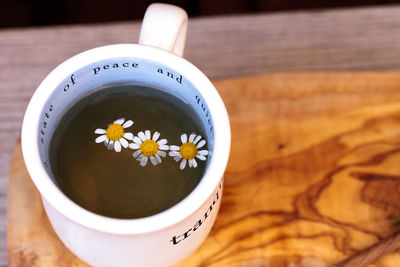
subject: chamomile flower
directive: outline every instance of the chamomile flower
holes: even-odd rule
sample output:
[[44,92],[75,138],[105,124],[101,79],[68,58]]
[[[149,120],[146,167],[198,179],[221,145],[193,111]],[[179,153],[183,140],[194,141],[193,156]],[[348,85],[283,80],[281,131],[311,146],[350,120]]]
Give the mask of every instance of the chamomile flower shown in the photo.
[[95,134],[102,134],[96,138],[94,142],[99,143],[104,142],[104,145],[110,150],[114,149],[117,152],[121,152],[121,147],[127,148],[129,144],[127,140],[133,140],[134,137],[132,133],[128,132],[125,132],[125,129],[133,125],[134,121],[130,120],[125,121],[124,117],[119,119],[110,124],[107,129],[103,129],[99,128],[95,130]]
[[175,161],[179,162],[182,158],[180,165],[180,169],[183,170],[188,162],[189,167],[197,168],[197,162],[195,158],[204,161],[206,160],[206,156],[209,154],[208,150],[198,150],[206,144],[206,140],[201,140],[202,136],[192,133],[188,139],[187,134],[183,133],[181,136],[182,145],[180,146],[171,145],[170,148],[169,156],[174,157]]
[[150,158],[150,160],[153,165],[157,165],[157,164],[161,163],[161,157],[164,157],[168,154],[164,150],[168,150],[169,146],[167,144],[167,139],[162,139],[157,141],[160,135],[160,132],[154,132],[152,139],[150,130],[146,130],[145,132],[139,132],[138,135],[133,138],[133,143],[129,143],[129,148],[134,149],[138,149],[133,153],[133,157],[140,161],[140,166],[145,166]]

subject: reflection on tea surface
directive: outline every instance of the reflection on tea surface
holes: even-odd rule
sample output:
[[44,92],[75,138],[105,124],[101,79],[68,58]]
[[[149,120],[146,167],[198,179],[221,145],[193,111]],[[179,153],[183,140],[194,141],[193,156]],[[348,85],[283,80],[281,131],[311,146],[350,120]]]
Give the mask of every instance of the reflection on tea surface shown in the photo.
[[[186,142],[193,141],[198,147],[204,137],[190,136],[191,132],[205,137],[204,130],[201,126],[200,119],[190,106],[179,99],[159,90],[147,87],[130,85],[121,85],[102,89],[82,99],[64,114],[51,138],[50,151],[51,166],[57,183],[61,190],[77,204],[95,213],[116,218],[137,218],[149,216],[170,208],[188,195],[198,184],[205,170],[207,154],[207,144],[200,148],[186,145],[183,155],[195,159],[195,164],[180,158],[180,149],[168,150],[170,145],[182,146],[181,133],[187,133]],[[127,143],[131,146],[126,148]],[[167,139],[168,143],[162,140]]]

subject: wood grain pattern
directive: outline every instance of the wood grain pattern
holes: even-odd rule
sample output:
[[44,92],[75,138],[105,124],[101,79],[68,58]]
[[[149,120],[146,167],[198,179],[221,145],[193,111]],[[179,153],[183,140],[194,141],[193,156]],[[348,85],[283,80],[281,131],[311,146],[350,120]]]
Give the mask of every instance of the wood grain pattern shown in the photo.
[[[269,14],[228,16],[190,19],[185,57],[201,69],[212,79],[234,77],[265,72],[311,70],[395,70],[400,68],[398,57],[400,49],[400,6],[389,6],[321,11],[286,12]],[[0,266],[7,265],[6,231],[8,172],[12,150],[20,131],[24,111],[31,96],[40,82],[54,67],[73,55],[87,49],[102,45],[117,43],[136,42],[140,26],[139,21],[98,25],[84,25],[0,30],[0,190]]]
[[393,233],[393,235],[378,242],[358,253],[353,255],[352,256],[337,264],[333,267],[347,267],[360,266],[364,266],[370,263],[374,262],[384,255],[398,251],[400,247],[400,232]]
[[[331,266],[369,247],[399,230],[391,224],[400,213],[400,73],[365,73],[327,73],[273,74],[214,82],[228,108],[232,129],[232,150],[225,177],[223,198],[220,213],[210,235],[202,246],[192,255],[178,266]],[[65,251],[50,229],[36,192],[30,183],[25,170],[18,145],[15,151],[11,169],[9,203],[9,243],[10,263],[17,262],[24,266],[24,261],[41,262],[43,257],[59,266],[65,261],[80,265]],[[392,267],[400,265],[400,255],[393,253],[378,259],[371,267]],[[40,254],[37,249],[52,245],[57,242],[51,253]]]

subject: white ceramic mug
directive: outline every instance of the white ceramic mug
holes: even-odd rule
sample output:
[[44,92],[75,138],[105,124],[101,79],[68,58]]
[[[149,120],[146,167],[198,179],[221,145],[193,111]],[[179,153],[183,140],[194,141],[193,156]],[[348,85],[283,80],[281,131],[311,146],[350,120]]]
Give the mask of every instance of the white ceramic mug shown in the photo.
[[[215,88],[205,75],[193,65],[181,57],[183,52],[186,34],[187,18],[186,12],[177,7],[163,4],[152,4],[146,12],[140,35],[139,44],[120,44],[101,47],[86,51],[67,60],[54,69],[42,82],[32,97],[25,114],[22,130],[22,147],[24,159],[31,178],[41,194],[44,207],[52,226],[64,244],[75,254],[84,261],[95,266],[165,266],[172,265],[182,260],[200,246],[212,228],[221,203],[223,175],[228,160],[230,148],[230,129],[228,117],[225,107]],[[101,216],[84,209],[66,197],[54,182],[49,164],[49,141],[60,116],[76,101],[100,86],[129,82],[158,87],[190,103],[201,118],[204,127],[207,131],[207,139],[211,148],[205,173],[197,187],[185,198],[174,206],[160,213],[148,217],[136,219],[118,219]]]

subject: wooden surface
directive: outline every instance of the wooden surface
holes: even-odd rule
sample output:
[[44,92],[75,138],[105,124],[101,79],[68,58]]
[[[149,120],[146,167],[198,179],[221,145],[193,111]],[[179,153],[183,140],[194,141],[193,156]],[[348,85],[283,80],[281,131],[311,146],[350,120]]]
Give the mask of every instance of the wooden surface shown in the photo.
[[[389,6],[376,8],[343,9],[327,11],[311,11],[253,15],[245,15],[192,19],[189,24],[189,29],[185,57],[199,67],[212,79],[218,79],[260,73],[282,71],[317,70],[393,70],[400,69],[400,6]],[[136,42],[138,36],[140,24],[136,22],[90,25],[19,29],[0,29],[0,254],[0,266],[7,266],[6,228],[8,173],[12,149],[19,134],[24,111],[29,99],[40,82],[54,67],[69,57],[86,49],[113,43]]]
[[[232,148],[224,182],[224,193],[219,216],[210,235],[202,246],[179,266],[331,266],[389,236],[400,228],[391,225],[400,212],[400,73],[327,73],[273,74],[214,82],[227,106],[232,128]],[[10,171],[8,239],[10,266],[82,266],[62,245],[53,232],[41,205],[38,193],[30,181],[21,156],[20,143],[15,148]],[[400,254],[391,253],[369,266],[390,267],[400,266]]]

